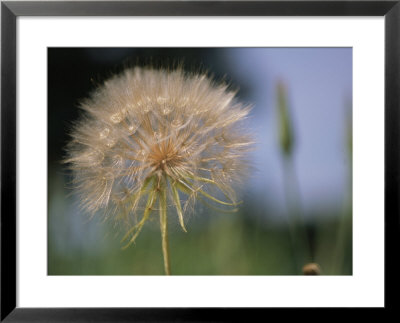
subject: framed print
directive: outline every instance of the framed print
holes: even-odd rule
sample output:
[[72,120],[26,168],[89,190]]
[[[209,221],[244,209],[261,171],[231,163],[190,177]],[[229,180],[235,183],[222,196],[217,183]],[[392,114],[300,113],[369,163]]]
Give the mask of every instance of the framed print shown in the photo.
[[1,157],[1,320],[6,322],[29,321],[234,321],[275,308],[360,308],[393,309],[392,295],[398,281],[395,264],[398,244],[398,191],[399,25],[400,5],[398,1],[228,1],[20,2],[2,1]]

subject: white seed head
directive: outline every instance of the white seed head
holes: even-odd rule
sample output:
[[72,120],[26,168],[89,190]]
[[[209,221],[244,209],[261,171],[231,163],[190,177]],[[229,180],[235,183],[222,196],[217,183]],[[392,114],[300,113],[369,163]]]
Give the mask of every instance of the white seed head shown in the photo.
[[[131,68],[109,79],[86,100],[80,104],[85,112],[81,119],[73,128],[71,134],[72,139],[67,147],[67,156],[65,160],[73,171],[75,188],[80,197],[82,208],[92,213],[102,210],[110,212],[117,218],[122,214],[129,220],[145,203],[145,208],[153,209],[157,207],[156,201],[160,190],[167,191],[167,204],[176,208],[179,216],[187,208],[180,205],[200,196],[204,199],[226,205],[236,205],[236,196],[232,185],[240,180],[248,167],[246,153],[252,145],[252,140],[241,125],[251,109],[235,100],[235,93],[229,90],[226,85],[217,84],[205,75],[188,74],[180,70],[157,70],[149,68]],[[223,195],[223,200],[212,195],[218,191]]]

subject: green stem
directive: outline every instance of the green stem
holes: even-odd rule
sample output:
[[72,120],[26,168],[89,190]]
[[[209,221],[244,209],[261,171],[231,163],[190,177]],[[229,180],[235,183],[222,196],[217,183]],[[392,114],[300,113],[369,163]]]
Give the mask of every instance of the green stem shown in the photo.
[[344,203],[342,213],[340,216],[337,233],[336,241],[336,246],[334,252],[334,258],[333,273],[339,275],[343,274],[345,257],[346,243],[348,242],[349,234],[349,227],[351,227],[352,203],[352,192],[351,171],[350,171],[347,197]]
[[342,274],[344,271],[344,267],[343,269],[345,258],[346,244],[348,243],[349,235],[351,231],[352,225],[352,149],[352,119],[351,114],[352,108],[351,101],[348,101],[346,105],[347,105],[348,111],[350,111],[347,117],[346,141],[347,151],[348,166],[347,183],[347,192],[346,197],[344,201],[342,213],[340,216],[337,233],[337,238],[336,247],[334,253],[333,274]]
[[284,172],[285,184],[286,198],[289,211],[289,230],[292,241],[295,263],[296,272],[301,272],[303,266],[307,263],[311,261],[311,252],[304,220],[301,214],[300,196],[298,184],[294,168],[293,160],[289,157],[285,157],[283,162],[284,164]]
[[167,188],[165,183],[165,179],[163,177],[163,184],[162,182],[163,187],[160,188],[159,193],[160,197],[159,201],[160,217],[160,227],[162,239],[162,247],[164,263],[164,269],[166,275],[171,275],[169,255],[168,231],[167,212],[167,197],[166,192]]

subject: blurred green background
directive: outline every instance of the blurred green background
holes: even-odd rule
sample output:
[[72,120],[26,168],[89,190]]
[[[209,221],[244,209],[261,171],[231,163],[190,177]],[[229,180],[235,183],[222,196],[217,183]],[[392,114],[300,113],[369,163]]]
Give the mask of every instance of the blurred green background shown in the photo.
[[79,116],[78,103],[104,80],[128,66],[144,65],[164,66],[182,62],[186,71],[207,70],[218,80],[227,80],[239,88],[238,99],[254,105],[249,122],[257,141],[256,150],[251,154],[254,170],[245,184],[242,194],[243,203],[237,213],[229,214],[218,213],[198,203],[194,213],[185,219],[188,233],[182,232],[177,219],[169,219],[169,238],[172,275],[301,275],[303,265],[310,262],[318,263],[323,275],[352,275],[352,129],[352,50],[348,48],[48,48],[48,275],[164,275],[161,242],[157,215],[146,224],[134,245],[123,251],[120,241],[124,231],[115,222],[102,220],[101,216],[91,219],[80,211],[69,184],[72,175],[60,164],[71,125]]

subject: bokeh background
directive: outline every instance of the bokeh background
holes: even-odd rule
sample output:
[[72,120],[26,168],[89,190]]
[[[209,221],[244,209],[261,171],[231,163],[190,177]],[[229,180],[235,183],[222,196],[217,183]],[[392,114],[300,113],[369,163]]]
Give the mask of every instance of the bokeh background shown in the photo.
[[[122,232],[115,229],[115,223],[102,221],[100,216],[90,219],[79,210],[69,183],[71,176],[61,163],[71,124],[79,117],[79,102],[107,78],[127,67],[139,65],[168,66],[181,63],[187,71],[206,70],[218,80],[227,80],[239,89],[238,100],[254,105],[249,122],[257,142],[256,150],[251,153],[253,170],[242,191],[243,202],[238,213],[232,214],[217,213],[198,203],[195,214],[186,218],[188,233],[182,232],[176,219],[169,222],[170,253],[172,273],[178,275],[293,275],[302,274],[302,266],[309,262],[319,263],[323,275],[352,275],[352,105],[352,48],[48,48],[48,275],[163,275],[163,264],[158,217],[146,224],[134,245],[123,251],[120,242]],[[280,136],[283,130],[289,150],[286,154]]]

